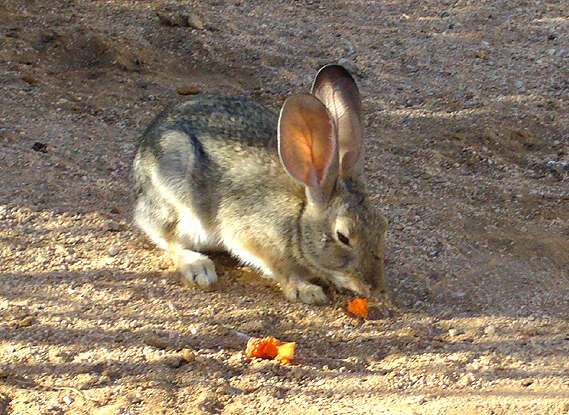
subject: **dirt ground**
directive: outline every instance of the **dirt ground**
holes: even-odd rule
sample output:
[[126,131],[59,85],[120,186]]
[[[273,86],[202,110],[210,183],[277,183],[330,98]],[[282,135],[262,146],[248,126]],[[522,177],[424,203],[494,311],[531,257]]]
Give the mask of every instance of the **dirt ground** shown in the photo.
[[[569,406],[569,4],[565,1],[454,0],[422,1],[215,0],[166,2],[158,0],[1,0],[0,15],[0,414],[422,414],[568,414]],[[130,167],[139,135],[159,110],[196,92],[246,93],[277,110],[285,96],[307,90],[318,67],[337,61],[354,73],[362,94],[366,129],[366,171],[373,200],[391,223],[386,246],[386,274],[392,306],[375,320],[358,321],[342,312],[347,295],[324,307],[288,303],[274,284],[221,254],[215,260],[223,283],[218,291],[206,293],[182,287],[175,277],[171,262],[133,227]],[[297,343],[296,360],[290,364],[247,359],[243,353],[248,336],[271,336]]]

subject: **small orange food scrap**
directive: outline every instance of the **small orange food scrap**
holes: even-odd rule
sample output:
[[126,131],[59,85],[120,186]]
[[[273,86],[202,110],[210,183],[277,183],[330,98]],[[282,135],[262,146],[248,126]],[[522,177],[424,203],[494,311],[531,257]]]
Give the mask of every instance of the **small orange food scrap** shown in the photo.
[[290,362],[294,358],[295,342],[284,343],[273,337],[257,338],[252,337],[248,340],[246,352],[248,358],[254,357],[274,359],[284,363]]
[[295,347],[295,342],[287,342],[277,347],[278,351],[278,353],[275,359],[282,363],[287,363],[291,361],[294,357]]
[[348,311],[354,315],[365,319],[368,315],[368,302],[366,298],[356,298],[348,303]]
[[246,353],[248,357],[252,357],[267,358],[272,359],[276,357],[278,353],[277,347],[282,343],[274,337],[256,338],[253,337],[248,340]]

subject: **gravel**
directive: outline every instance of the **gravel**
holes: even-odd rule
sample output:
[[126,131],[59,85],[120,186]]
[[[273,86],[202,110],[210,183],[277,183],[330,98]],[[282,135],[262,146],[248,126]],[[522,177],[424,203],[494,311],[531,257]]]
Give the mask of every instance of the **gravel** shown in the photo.
[[[500,0],[472,2],[256,1],[151,1],[29,2],[6,0],[0,7],[0,274],[0,414],[191,414],[324,413],[508,414],[567,413],[569,406],[568,374],[569,240],[569,10],[565,1],[515,2]],[[247,93],[277,111],[286,96],[307,90],[318,67],[339,61],[353,73],[361,91],[366,132],[366,169],[371,197],[390,221],[386,248],[386,270],[390,300],[372,299],[381,312],[375,320],[355,321],[342,311],[349,296],[339,294],[332,305],[317,307],[288,303],[274,284],[222,254],[213,256],[221,279],[218,291],[205,293],[182,287],[173,271],[173,264],[132,226],[131,162],[140,134],[161,108],[200,93]],[[297,360],[287,365],[243,356],[246,339],[253,334],[297,342]]]

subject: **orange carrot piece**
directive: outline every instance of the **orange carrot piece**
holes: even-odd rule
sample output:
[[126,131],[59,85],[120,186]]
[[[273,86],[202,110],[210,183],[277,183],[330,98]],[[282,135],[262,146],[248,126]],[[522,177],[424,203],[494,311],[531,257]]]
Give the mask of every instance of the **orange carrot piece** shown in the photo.
[[249,358],[254,357],[271,359],[275,359],[284,363],[291,361],[294,358],[295,342],[285,343],[281,342],[273,337],[266,337],[264,338],[249,338],[247,345],[246,354]]
[[368,312],[368,302],[366,298],[355,298],[355,299],[349,302],[348,305],[348,311],[358,317],[363,318],[367,318]]
[[282,363],[287,363],[291,361],[294,357],[295,347],[295,342],[289,342],[285,343],[281,344],[283,345],[278,346],[278,353],[274,360],[276,360],[280,361]]

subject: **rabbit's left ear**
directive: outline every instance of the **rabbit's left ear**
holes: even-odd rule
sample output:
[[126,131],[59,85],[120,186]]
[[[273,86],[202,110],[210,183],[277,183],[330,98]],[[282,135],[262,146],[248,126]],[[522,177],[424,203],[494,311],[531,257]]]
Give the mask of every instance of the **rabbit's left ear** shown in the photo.
[[361,145],[363,133],[361,118],[361,102],[358,88],[353,78],[345,68],[339,65],[332,64],[325,66],[319,70],[313,83],[311,92],[325,105],[336,125],[339,149],[340,170],[339,175],[345,177],[353,177],[360,174],[363,161]]
[[278,125],[278,146],[279,154],[283,167],[292,177],[305,186],[308,202],[321,206],[326,205],[331,195],[338,173],[338,147],[335,126],[325,106],[314,96],[306,94],[289,97],[284,103],[280,113]]

